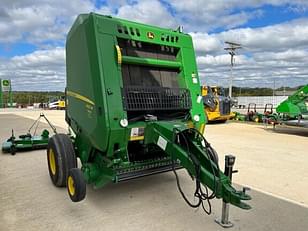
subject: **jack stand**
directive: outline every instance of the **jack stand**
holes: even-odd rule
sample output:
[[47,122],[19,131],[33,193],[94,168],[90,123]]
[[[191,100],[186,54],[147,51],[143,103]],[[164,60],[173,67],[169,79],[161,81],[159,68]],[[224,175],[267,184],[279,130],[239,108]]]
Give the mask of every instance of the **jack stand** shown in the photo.
[[[232,224],[229,220],[229,203],[228,203],[223,200],[222,207],[222,212],[221,219],[218,218],[214,221],[217,223],[222,226],[222,227],[227,228],[233,227],[233,222]],[[231,155],[226,155],[225,158],[225,169],[224,174],[230,178],[230,181],[232,181],[232,174],[237,172],[237,170],[235,171],[233,171],[233,167],[235,162],[235,156]]]

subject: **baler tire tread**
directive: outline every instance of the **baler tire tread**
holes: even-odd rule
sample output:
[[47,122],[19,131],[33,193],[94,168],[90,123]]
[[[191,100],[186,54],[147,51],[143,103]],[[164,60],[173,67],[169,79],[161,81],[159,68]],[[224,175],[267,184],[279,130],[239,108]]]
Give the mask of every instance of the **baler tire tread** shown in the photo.
[[[77,163],[73,145],[69,137],[65,134],[57,134],[50,138],[47,149],[47,159],[48,157],[48,153],[50,148],[52,148],[54,152],[56,165],[56,174],[54,175],[51,173],[50,166],[49,167],[49,173],[52,181],[55,186],[60,187],[65,187],[66,185],[66,180],[68,175],[68,171],[72,168],[73,168],[77,167]],[[48,165],[49,165],[49,161],[48,160]]]
[[11,155],[15,155],[16,153],[16,149],[15,145],[12,145],[10,149],[10,153]]
[[67,159],[70,166],[68,167],[72,168],[76,168],[77,166],[77,160],[73,144],[71,140],[68,136],[69,135],[63,134],[58,134],[60,139],[60,136],[62,140],[61,141],[63,144],[64,150],[66,150],[65,154]]
[[69,177],[72,177],[74,184],[74,195],[71,195],[70,191],[69,186],[67,188],[70,199],[74,202],[78,202],[84,199],[86,195],[86,183],[81,170],[77,168],[73,168],[69,170],[67,181],[67,185],[68,185]]
[[[58,148],[57,149],[58,144],[55,138],[55,136],[52,136],[49,140],[47,147],[47,160],[49,173],[52,183],[57,187],[61,187],[58,180],[60,172],[59,169],[62,169],[62,165],[62,161],[59,161]],[[53,153],[55,165],[55,173],[52,173],[52,169],[50,161],[51,157],[50,156],[51,150]],[[59,166],[60,164],[61,166]]]
[[77,166],[77,161],[74,149],[72,142],[68,136],[68,135],[60,133],[58,134],[57,135],[58,141],[62,149],[60,152],[63,158],[64,162],[62,167],[63,175],[62,173],[63,178],[61,178],[61,187],[65,187],[66,185],[66,181],[68,174],[69,170],[72,168],[76,168]]

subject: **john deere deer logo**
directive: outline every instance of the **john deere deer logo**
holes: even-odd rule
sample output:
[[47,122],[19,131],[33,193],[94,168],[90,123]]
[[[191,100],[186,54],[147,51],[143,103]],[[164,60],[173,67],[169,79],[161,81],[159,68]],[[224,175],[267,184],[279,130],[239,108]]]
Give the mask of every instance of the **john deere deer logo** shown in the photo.
[[2,83],[2,85],[7,87],[7,86],[11,85],[10,84],[9,80],[3,80]]
[[147,32],[147,37],[150,39],[154,39],[154,33],[152,32]]

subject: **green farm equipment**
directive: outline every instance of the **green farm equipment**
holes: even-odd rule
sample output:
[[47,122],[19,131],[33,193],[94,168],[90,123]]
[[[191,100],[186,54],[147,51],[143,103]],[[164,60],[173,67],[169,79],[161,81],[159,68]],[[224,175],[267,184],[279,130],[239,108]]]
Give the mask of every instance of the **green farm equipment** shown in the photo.
[[246,114],[242,114],[238,112],[235,112],[234,120],[243,121],[249,121],[259,123],[263,122],[266,123],[271,123],[271,121],[275,121],[277,117],[277,116],[274,112],[273,108],[273,104],[268,103],[266,104],[265,105],[263,114],[258,112],[257,113],[257,108],[255,103],[249,103],[248,107],[247,112]]
[[307,116],[308,114],[308,85],[305,85],[298,90],[277,106],[276,111],[278,113],[283,116],[283,120],[296,119]]
[[[58,187],[67,186],[69,197],[75,202],[83,200],[86,193],[86,183],[91,184],[97,189],[111,182],[119,182],[150,175],[185,168],[196,181],[196,190],[197,204],[190,204],[194,207],[200,206],[204,201],[216,197],[243,209],[251,208],[241,200],[251,200],[249,195],[232,187],[230,178],[219,170],[217,153],[204,138],[202,134],[206,123],[194,51],[191,37],[178,30],[170,30],[91,13],[79,15],[67,36],[66,51],[67,83],[66,92],[66,121],[75,135],[71,137],[64,134],[57,134],[50,138],[47,150],[48,169],[53,184]],[[213,193],[207,193],[201,189],[201,185],[209,188]],[[81,169],[77,168],[77,156],[80,160],[82,165]]]
[[266,105],[265,103],[264,111],[262,117],[262,119],[263,123],[268,124],[275,124],[277,120],[278,115],[275,113],[274,112],[274,108],[273,104],[269,103],[267,103]]
[[[36,135],[36,132],[41,118],[44,118],[45,120],[49,125],[55,134],[56,134],[56,128],[54,127],[43,113],[41,113],[38,118],[32,125],[28,130],[27,134],[20,135],[18,138],[15,137],[14,132],[12,129],[12,134],[10,138],[5,142],[2,145],[2,151],[5,153],[10,153],[13,155],[20,151],[25,151],[39,149],[44,149],[47,147],[49,139],[49,132],[46,128],[42,131],[41,135]],[[31,134],[31,130],[35,128],[33,134]]]
[[263,121],[263,115],[261,113],[257,112],[257,108],[255,103],[249,103],[248,106],[246,114],[242,114],[238,112],[234,112],[235,116],[234,115],[233,120],[242,121],[247,121],[256,122],[258,123]]
[[247,113],[245,117],[245,120],[247,121],[258,122],[256,123],[261,122],[262,122],[262,114],[261,114],[257,112],[256,103],[249,103],[248,106]]
[[283,124],[293,126],[308,127],[308,85],[305,85],[299,89],[293,94],[286,99],[277,106],[276,111],[277,114],[275,119],[274,124]]
[[232,118],[232,120],[241,121],[245,121],[246,117],[246,115],[244,114],[242,114],[238,112],[232,112],[236,115]]

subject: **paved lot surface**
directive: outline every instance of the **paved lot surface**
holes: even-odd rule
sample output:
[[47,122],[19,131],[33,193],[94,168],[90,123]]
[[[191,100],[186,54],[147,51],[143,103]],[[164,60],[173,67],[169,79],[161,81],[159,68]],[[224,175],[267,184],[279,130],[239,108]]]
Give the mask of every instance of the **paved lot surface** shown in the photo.
[[263,125],[230,122],[226,124],[207,125],[206,130],[206,137],[212,144],[220,155],[220,166],[223,166],[223,154],[234,154],[236,157],[236,168],[239,169],[239,173],[234,175],[234,182],[245,185],[289,199],[308,206],[308,173],[307,169],[308,165],[308,129],[298,128],[287,128],[280,126],[274,130],[269,127],[266,130]]
[[[60,189],[53,186],[49,178],[47,167],[46,154],[43,150],[23,153],[17,153],[15,157],[8,154],[0,154],[0,230],[149,230],[223,230],[212,221],[220,215],[221,202],[217,200],[212,202],[213,214],[207,217],[203,211],[193,210],[185,204],[177,190],[173,173],[162,174],[118,184],[111,184],[99,190],[94,190],[90,187],[87,188],[87,196],[85,200],[79,203],[72,203],[69,198],[65,189]],[[224,159],[222,153],[231,153],[237,156],[236,166],[241,172],[234,177],[236,183],[249,185],[272,194],[252,190],[253,199],[250,204],[254,207],[249,211],[245,211],[235,208],[231,208],[231,219],[236,225],[230,230],[308,230],[308,200],[306,194],[308,183],[305,173],[306,163],[308,153],[304,156],[307,139],[306,133],[296,131],[291,136],[282,129],[276,135],[271,131],[264,131],[261,127],[249,126],[255,131],[252,135],[246,131],[247,125],[239,124],[226,124],[207,126],[207,137],[220,154],[220,159]],[[23,133],[33,121],[15,115],[17,114],[36,119],[38,112],[28,112],[24,111],[12,114],[0,114],[0,137],[1,141],[7,138],[12,128]],[[49,119],[59,126],[63,126],[63,112],[46,112]],[[192,192],[193,186],[185,171],[180,170],[181,181],[187,193]],[[260,147],[259,143],[270,138],[274,140]],[[269,143],[280,143],[277,152]],[[244,145],[250,152],[242,151]],[[267,154],[261,155],[267,149]],[[239,142],[233,143],[238,138]]]

